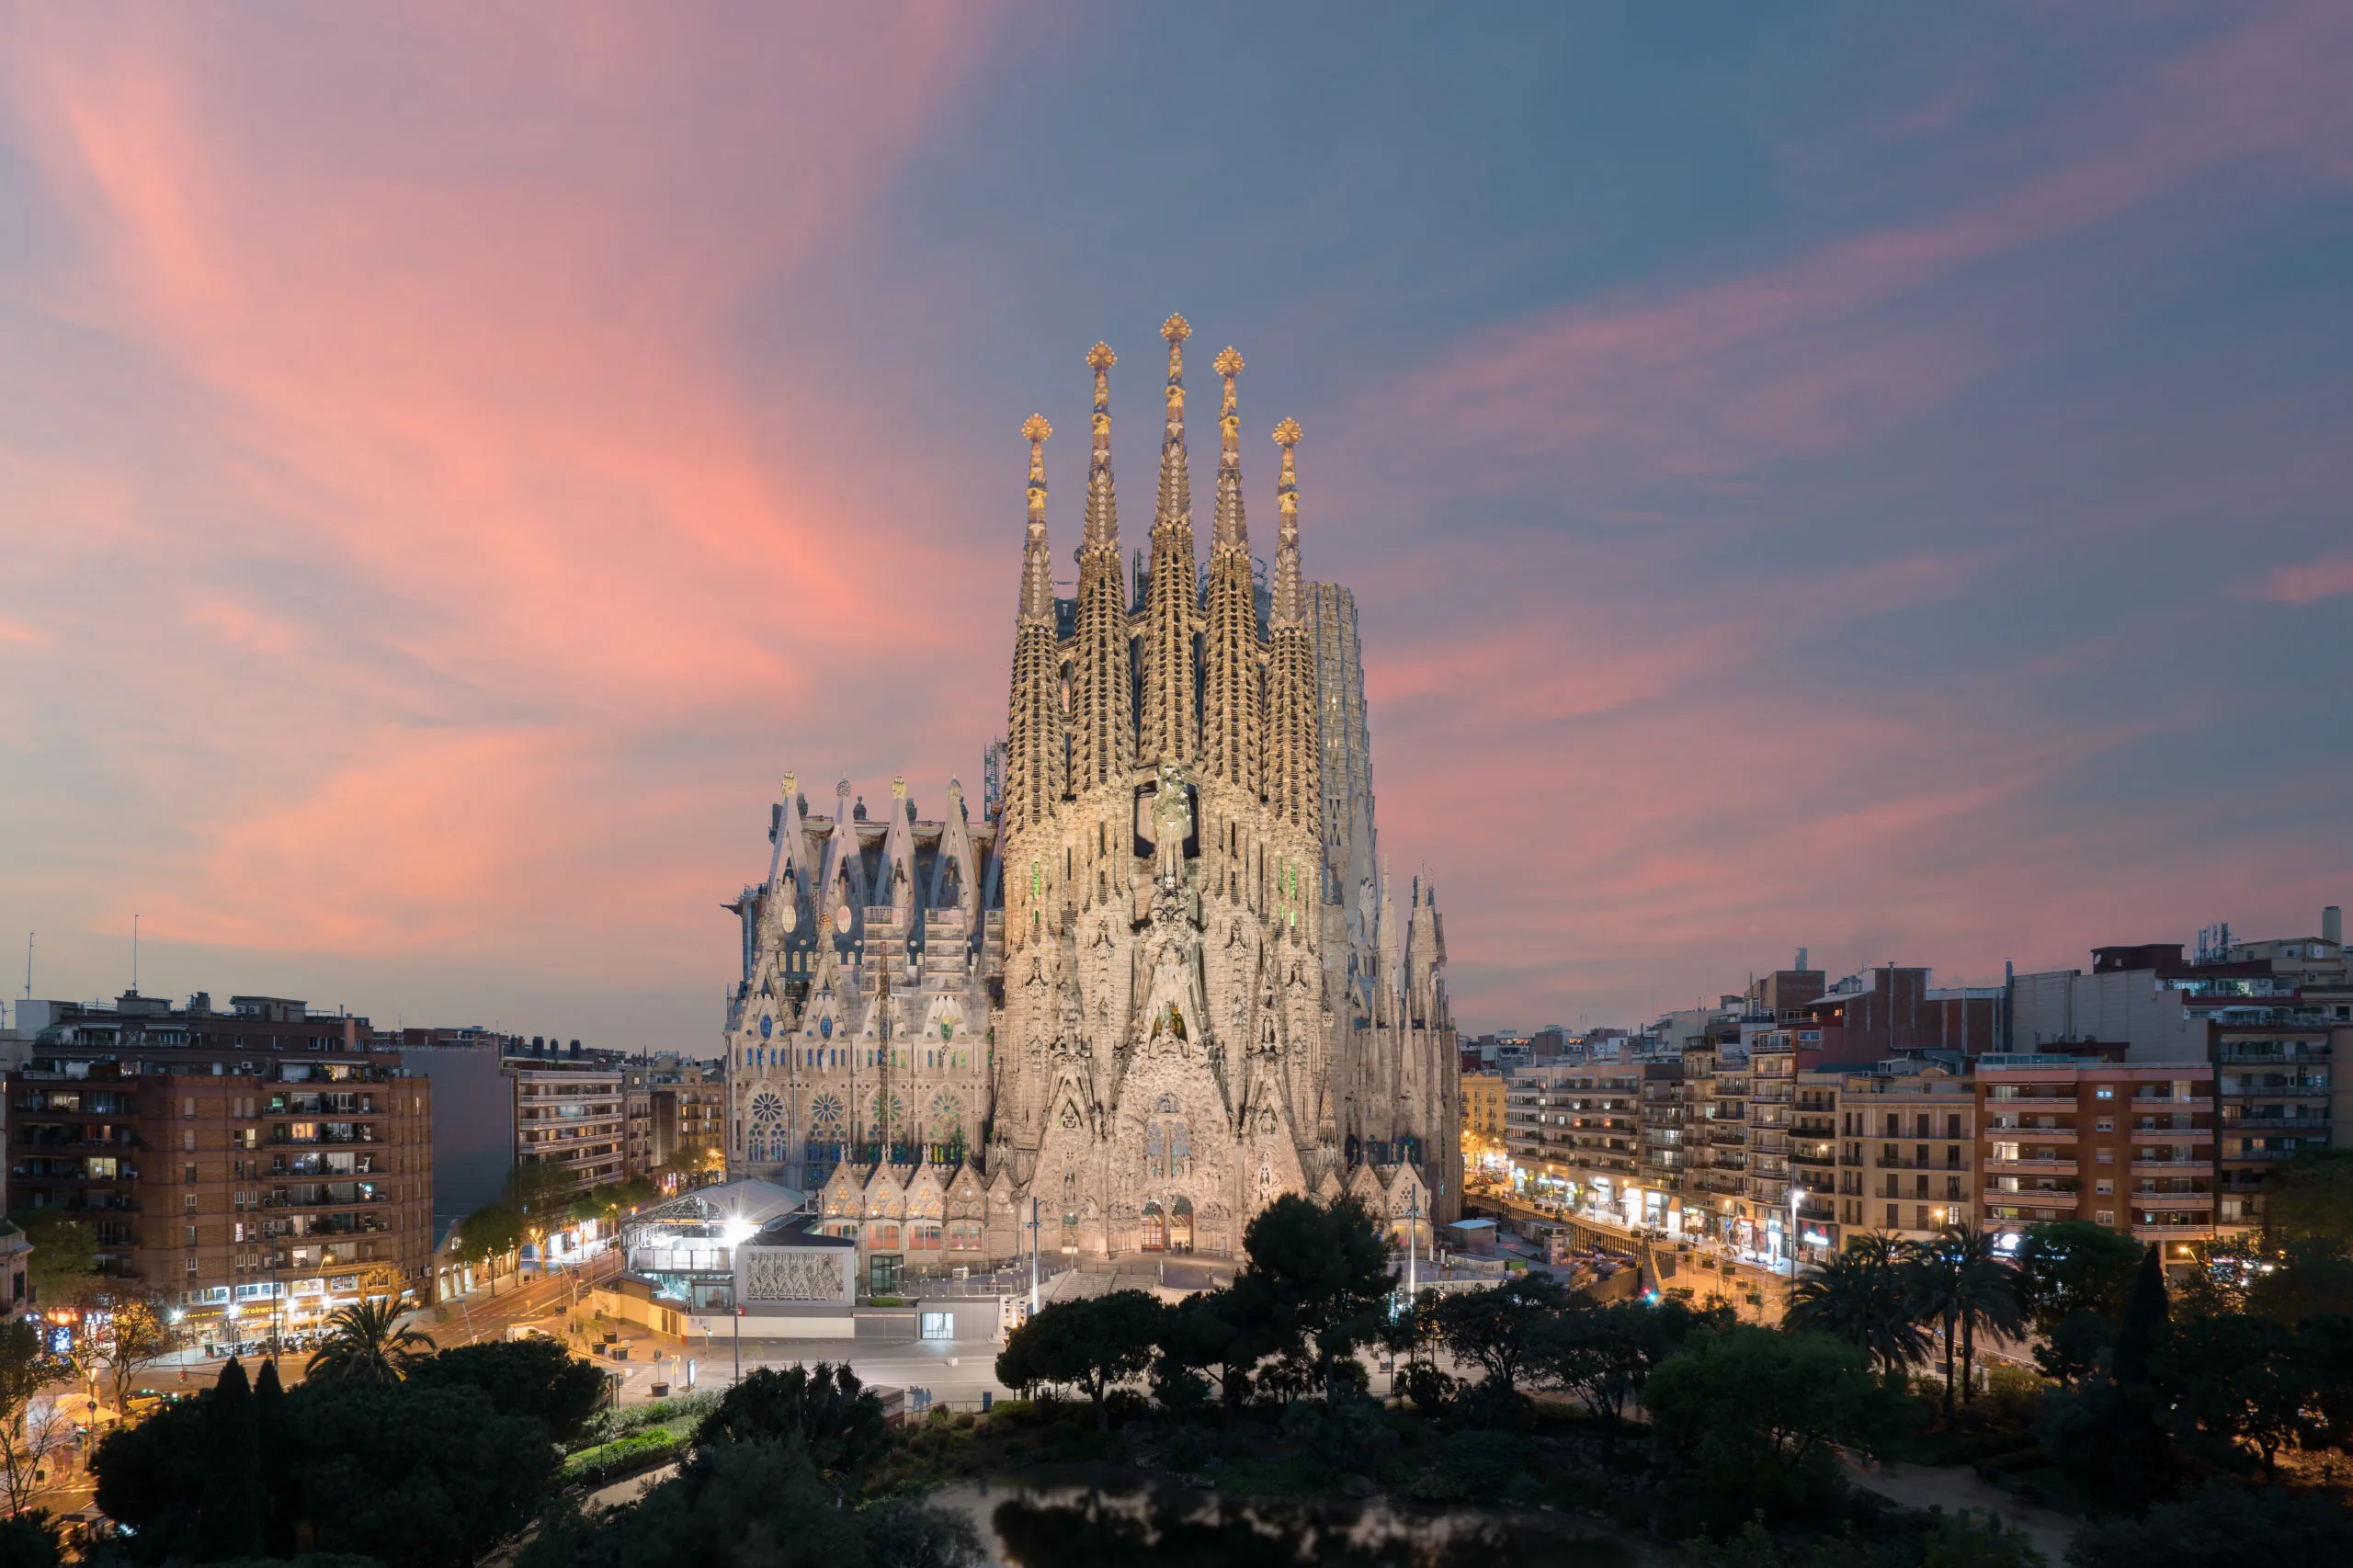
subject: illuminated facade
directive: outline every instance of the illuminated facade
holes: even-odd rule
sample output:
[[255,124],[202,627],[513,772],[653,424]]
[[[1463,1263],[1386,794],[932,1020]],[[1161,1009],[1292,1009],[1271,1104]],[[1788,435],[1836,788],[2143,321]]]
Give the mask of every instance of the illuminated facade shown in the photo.
[[[729,1020],[731,1165],[817,1191],[829,1227],[915,1264],[1026,1251],[1034,1201],[1040,1246],[1094,1256],[1155,1250],[1233,1253],[1247,1219],[1281,1192],[1356,1196],[1405,1229],[1408,1215],[1452,1219],[1461,1205],[1459,1060],[1445,993],[1443,928],[1426,875],[1401,887],[1372,869],[1369,754],[1351,601],[1305,582],[1300,556],[1295,423],[1281,424],[1278,551],[1267,581],[1250,556],[1241,477],[1234,352],[1221,354],[1220,450],[1206,580],[1197,560],[1185,426],[1184,321],[1171,317],[1161,460],[1149,559],[1131,584],[1122,560],[1109,448],[1108,347],[1095,348],[1092,444],[1075,598],[1056,595],[1048,544],[1043,418],[1030,419],[1029,501],[998,816],[973,821],[955,783],[939,821],[920,819],[900,780],[880,822],[840,784],[832,817],[813,816],[790,778],[775,815],[770,877],[742,897],[746,971]],[[1349,824],[1327,835],[1326,753],[1347,757]]]

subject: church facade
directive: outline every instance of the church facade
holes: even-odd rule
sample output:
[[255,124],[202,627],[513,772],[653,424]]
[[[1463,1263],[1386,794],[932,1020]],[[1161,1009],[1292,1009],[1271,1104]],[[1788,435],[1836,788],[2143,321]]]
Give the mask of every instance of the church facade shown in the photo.
[[[1149,560],[1124,564],[1110,453],[1109,348],[1099,344],[1075,595],[1057,595],[1049,547],[1042,416],[1024,426],[1031,459],[1001,783],[975,812],[953,781],[940,818],[924,819],[899,779],[879,821],[840,783],[830,815],[814,814],[790,775],[772,815],[770,871],[740,898],[745,972],[729,1008],[730,1167],[816,1192],[826,1230],[913,1266],[1008,1258],[1037,1247],[1097,1257],[1157,1251],[1235,1254],[1248,1219],[1281,1193],[1357,1197],[1423,1244],[1460,1207],[1458,1056],[1443,977],[1443,927],[1427,876],[1392,886],[1372,841],[1369,761],[1353,602],[1302,574],[1293,421],[1279,426],[1278,538],[1271,573],[1251,556],[1241,472],[1235,352],[1220,354],[1219,450],[1206,574],[1196,546],[1186,428],[1185,321],[1172,316]],[[1326,788],[1327,754],[1357,786]]]

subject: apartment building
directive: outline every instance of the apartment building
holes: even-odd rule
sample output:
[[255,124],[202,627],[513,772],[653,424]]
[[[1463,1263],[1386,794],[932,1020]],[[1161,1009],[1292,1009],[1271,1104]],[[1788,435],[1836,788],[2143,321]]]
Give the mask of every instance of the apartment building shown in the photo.
[[1943,1062],[1901,1059],[1811,1074],[1833,1088],[1837,1138],[1838,1221],[1847,1234],[1879,1231],[1906,1241],[1927,1240],[1948,1223],[1975,1223],[1978,1179],[1977,1085],[1957,1054]]
[[198,1321],[267,1312],[279,1328],[300,1328],[364,1297],[432,1296],[432,1161],[430,1079],[404,1067],[397,1053],[369,1050],[368,1019],[311,1011],[301,1000],[239,995],[222,1012],[200,992],[184,1007],[126,992],[112,1007],[64,1003],[26,1003],[24,1065],[6,1074],[7,1202],[15,1210],[63,1209],[92,1226],[101,1275],[164,1298]]
[[1466,1142],[1473,1139],[1499,1144],[1504,1141],[1506,1107],[1505,1079],[1498,1074],[1467,1074],[1461,1077],[1463,1130]]
[[603,1062],[535,1058],[510,1058],[501,1065],[511,1085],[514,1153],[517,1168],[528,1164],[555,1164],[565,1171],[573,1190],[581,1191],[630,1176],[627,1117],[621,1068]]
[[2343,1126],[2335,1102],[2340,1088],[2334,1068],[2339,1044],[2353,1047],[2353,1025],[2336,1022],[2329,1009],[2299,999],[2278,1006],[2237,1006],[2214,1010],[2205,1017],[2211,1041],[2217,1131],[2216,1224],[2227,1233],[2261,1227],[2264,1176],[2285,1159],[2353,1139]]
[[2035,1221],[2086,1219],[2148,1242],[2182,1244],[2214,1234],[2216,1135],[2213,1067],[2206,1062],[2145,1063],[2049,1054],[1999,1054],[1980,1059],[1976,1070],[1977,1154],[1983,1177],[1982,1215],[1985,1225],[2015,1233]]
[[625,1121],[628,1125],[629,1170],[631,1175],[650,1174],[661,1176],[668,1187],[689,1185],[702,1177],[715,1179],[723,1174],[724,1089],[718,1070],[666,1053],[653,1060],[622,1066]]
[[1648,1192],[1659,1192],[1666,1208],[1679,1210],[1687,1165],[1684,1100],[1686,1070],[1680,1051],[1670,1059],[1644,1062],[1640,1086],[1640,1147],[1637,1172],[1640,1184]]

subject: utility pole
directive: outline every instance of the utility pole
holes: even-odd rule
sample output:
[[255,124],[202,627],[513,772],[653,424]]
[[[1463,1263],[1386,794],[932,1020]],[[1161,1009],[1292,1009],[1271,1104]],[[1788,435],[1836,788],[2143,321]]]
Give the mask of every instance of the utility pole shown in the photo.
[[1032,1257],[1029,1308],[1033,1317],[1039,1310],[1040,1275],[1040,1249],[1039,1199],[1033,1195],[1031,1218],[1029,1223],[1032,1244]]

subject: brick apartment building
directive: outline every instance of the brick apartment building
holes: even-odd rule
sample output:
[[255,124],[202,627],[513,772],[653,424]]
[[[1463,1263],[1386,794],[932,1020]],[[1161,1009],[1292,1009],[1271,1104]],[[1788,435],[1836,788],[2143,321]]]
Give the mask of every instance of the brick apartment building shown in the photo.
[[2036,1221],[2083,1219],[2164,1246],[2170,1261],[2188,1244],[2216,1233],[2214,1070],[2208,1062],[2149,1063],[2047,1054],[2010,1054],[1986,1058],[1976,1066],[1976,1103],[1984,1225],[2015,1233]]
[[391,1052],[374,1051],[366,1018],[311,1012],[301,1000],[235,995],[223,1012],[199,993],[184,1007],[127,992],[112,1006],[29,1002],[19,1006],[20,1066],[6,1074],[7,1204],[12,1210],[63,1210],[93,1228],[101,1274],[131,1290],[153,1293],[199,1320],[270,1315],[280,1327],[304,1327],[338,1305],[404,1290],[431,1299],[431,1083]]

